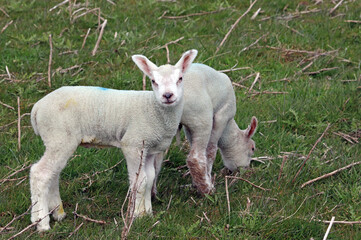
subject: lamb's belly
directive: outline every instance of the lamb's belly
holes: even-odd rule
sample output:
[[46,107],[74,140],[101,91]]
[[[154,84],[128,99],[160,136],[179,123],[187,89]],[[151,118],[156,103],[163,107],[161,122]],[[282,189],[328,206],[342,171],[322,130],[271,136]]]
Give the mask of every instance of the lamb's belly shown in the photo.
[[87,147],[101,148],[114,147],[119,147],[119,146],[118,142],[114,141],[105,141],[94,135],[90,136],[84,136],[81,141],[80,146]]

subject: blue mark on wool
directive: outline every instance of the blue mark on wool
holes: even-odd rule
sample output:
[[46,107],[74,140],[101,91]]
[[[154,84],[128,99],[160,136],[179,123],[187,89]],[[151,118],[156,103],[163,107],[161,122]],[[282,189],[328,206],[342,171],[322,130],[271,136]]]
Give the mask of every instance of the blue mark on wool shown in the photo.
[[109,90],[111,89],[100,87],[97,88],[100,90],[105,91]]

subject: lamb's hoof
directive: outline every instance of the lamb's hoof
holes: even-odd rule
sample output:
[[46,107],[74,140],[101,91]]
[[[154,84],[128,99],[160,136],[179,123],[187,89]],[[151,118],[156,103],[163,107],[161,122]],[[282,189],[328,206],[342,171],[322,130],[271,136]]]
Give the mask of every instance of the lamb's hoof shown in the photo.
[[59,221],[60,221],[65,218],[66,214],[63,208],[63,206],[61,203],[58,208],[54,211],[53,216],[54,220]]
[[37,231],[40,232],[44,232],[50,230],[50,227],[49,222],[46,223],[42,221],[40,221],[37,225]]
[[207,194],[208,195],[210,195],[214,193],[215,192],[215,188],[213,184],[209,185],[204,185],[202,184],[201,186],[197,186],[197,189],[199,193],[203,196]]

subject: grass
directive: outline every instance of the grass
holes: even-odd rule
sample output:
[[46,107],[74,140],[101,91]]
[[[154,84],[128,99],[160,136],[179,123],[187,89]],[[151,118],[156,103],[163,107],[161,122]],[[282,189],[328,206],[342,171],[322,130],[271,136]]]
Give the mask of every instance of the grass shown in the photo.
[[[360,141],[361,117],[361,63],[360,59],[361,24],[344,21],[349,20],[360,21],[359,11],[361,5],[360,1],[344,1],[333,13],[329,14],[335,3],[324,1],[316,5],[314,1],[259,1],[234,29],[219,52],[215,54],[216,49],[233,23],[249,6],[249,1],[116,1],[116,6],[106,1],[87,1],[89,9],[100,8],[102,17],[109,20],[95,57],[90,54],[98,38],[98,17],[90,13],[71,22],[69,4],[48,11],[61,1],[0,0],[0,6],[9,16],[0,11],[0,30],[13,19],[13,21],[0,35],[0,101],[13,107],[0,106],[0,180],[36,161],[42,156],[44,148],[40,138],[33,133],[28,116],[23,117],[21,123],[21,150],[17,150],[17,95],[21,101],[21,114],[30,112],[33,104],[46,94],[64,85],[94,85],[119,89],[142,89],[142,75],[130,58],[131,54],[144,54],[158,64],[166,64],[165,44],[184,36],[178,43],[168,45],[173,64],[185,50],[195,48],[200,52],[196,60],[219,70],[241,67],[250,68],[227,73],[231,80],[246,87],[235,87],[237,102],[236,122],[244,129],[254,114],[259,119],[260,125],[254,138],[257,144],[255,157],[268,156],[264,163],[254,161],[249,169],[238,175],[271,191],[262,191],[240,180],[229,186],[230,210],[228,214],[224,176],[220,171],[223,166],[219,155],[214,167],[217,192],[202,199],[192,188],[184,187],[192,181],[184,167],[187,151],[172,144],[160,176],[158,200],[153,201],[154,216],[135,220],[128,239],[300,239],[322,239],[329,225],[315,220],[330,220],[333,215],[339,221],[360,221],[361,167],[357,165],[328,178],[316,182],[301,189],[302,183],[361,159],[360,143],[347,141],[334,133],[339,132],[353,136]],[[70,237],[74,239],[120,239],[123,224],[120,211],[128,189],[126,165],[124,161],[113,169],[91,176],[92,185],[87,177],[111,167],[124,157],[119,149],[79,149],[62,173],[60,187],[67,218],[60,222],[51,222],[52,230],[40,235],[44,239],[56,239],[67,238],[81,222],[85,223]],[[1,228],[30,207],[30,196],[28,179],[29,169],[19,172],[0,184],[0,238],[8,239],[30,224],[29,213],[16,220],[5,230]],[[327,239],[361,239],[361,224],[334,224]],[[315,149],[294,183],[292,181],[303,161],[329,122],[330,128]],[[52,88],[47,87],[47,77],[49,54],[49,33],[53,37]],[[78,202],[78,213],[108,222],[102,225],[73,218],[72,212]],[[160,18],[166,10],[165,16],[180,16],[195,13],[216,11],[222,9],[218,13],[174,19]],[[20,235],[18,239],[37,239],[39,235],[33,228]],[[247,93],[252,83],[257,72],[261,74],[251,93]],[[283,155],[289,156],[278,180]],[[240,51],[264,35],[259,42],[245,51]],[[72,13],[84,5],[86,1],[76,1],[82,6],[72,6]],[[90,27],[90,34],[82,50],[83,39]],[[259,7],[262,12],[254,19],[250,19]],[[284,94],[254,94],[264,92],[287,92]],[[77,54],[60,54],[77,50]],[[5,70],[7,65],[11,79]],[[73,70],[65,70],[76,65]]]

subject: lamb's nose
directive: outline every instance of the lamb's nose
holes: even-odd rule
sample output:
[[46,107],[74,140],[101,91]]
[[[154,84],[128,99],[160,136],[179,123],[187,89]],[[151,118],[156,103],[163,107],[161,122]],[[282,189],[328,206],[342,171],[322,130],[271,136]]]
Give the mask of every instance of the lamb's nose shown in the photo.
[[163,93],[163,97],[167,99],[168,101],[173,95],[173,93],[170,93],[168,92],[164,94]]

